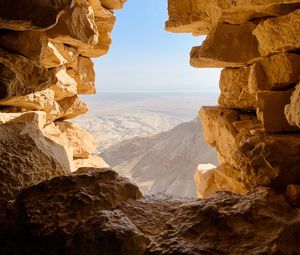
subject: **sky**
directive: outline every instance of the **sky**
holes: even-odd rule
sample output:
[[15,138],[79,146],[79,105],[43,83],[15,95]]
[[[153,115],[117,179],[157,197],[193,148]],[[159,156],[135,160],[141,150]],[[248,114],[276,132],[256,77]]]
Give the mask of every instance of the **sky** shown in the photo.
[[177,34],[164,31],[164,23],[168,19],[167,8],[167,0],[128,0],[123,9],[115,12],[117,19],[112,35],[112,44],[108,54],[94,60],[95,64],[97,92],[128,92],[165,91],[169,92],[192,91],[218,91],[219,69],[200,69],[192,68],[189,64],[189,54],[192,47],[200,45],[205,37],[194,37],[190,34]]

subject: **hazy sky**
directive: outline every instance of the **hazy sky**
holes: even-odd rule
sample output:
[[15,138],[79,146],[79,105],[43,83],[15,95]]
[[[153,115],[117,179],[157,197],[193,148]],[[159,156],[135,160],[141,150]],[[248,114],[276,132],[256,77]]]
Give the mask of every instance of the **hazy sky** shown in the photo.
[[176,34],[164,31],[164,23],[167,19],[167,0],[128,0],[123,10],[116,12],[117,19],[112,36],[113,41],[109,53],[105,56],[94,60],[97,79],[97,86],[98,92],[105,91],[155,91],[159,90],[168,91],[179,91],[183,90],[200,91],[218,91],[219,70],[215,69],[196,69],[189,66],[189,53],[192,46],[200,45],[204,37],[194,37],[189,34]]

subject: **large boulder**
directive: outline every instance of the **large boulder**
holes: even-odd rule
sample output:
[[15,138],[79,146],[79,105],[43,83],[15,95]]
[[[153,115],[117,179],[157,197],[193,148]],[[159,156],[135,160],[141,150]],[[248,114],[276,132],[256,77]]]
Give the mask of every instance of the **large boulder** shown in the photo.
[[71,166],[66,148],[65,147],[44,135],[41,129],[45,123],[45,117],[43,112],[34,112],[32,113],[25,113],[24,117],[20,116],[5,123],[0,125],[0,172],[1,178],[0,187],[0,198],[11,199],[15,197],[21,189],[46,180],[63,174],[67,174],[71,172]]
[[297,126],[300,128],[300,84],[298,84],[295,89],[292,93],[289,104],[285,106],[285,115],[290,125]]

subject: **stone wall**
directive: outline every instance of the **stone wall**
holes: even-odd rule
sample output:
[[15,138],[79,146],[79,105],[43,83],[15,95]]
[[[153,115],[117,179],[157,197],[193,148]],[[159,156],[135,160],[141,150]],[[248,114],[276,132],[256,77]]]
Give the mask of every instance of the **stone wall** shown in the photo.
[[300,1],[294,0],[224,0],[169,0],[169,19],[166,23],[166,30],[173,32],[193,33],[195,35],[208,35],[201,46],[193,47],[190,56],[190,62],[193,67],[200,68],[208,68],[212,67],[223,68],[220,79],[220,88],[219,107],[202,107],[199,113],[205,133],[205,138],[208,144],[216,148],[220,164],[217,168],[206,171],[198,169],[195,176],[198,187],[198,193],[200,197],[208,195],[219,190],[226,190],[243,193],[252,190],[258,186],[269,186],[280,192],[286,192],[287,185],[300,183],[300,57],[299,53],[300,47]]
[[42,1],[2,0],[0,4],[0,159],[0,198],[13,198],[21,189],[59,175],[68,174],[81,167],[107,167],[106,163],[100,158],[92,156],[96,146],[93,137],[76,124],[66,121],[88,111],[87,105],[80,99],[79,95],[95,94],[95,75],[91,58],[101,56],[107,53],[111,40],[110,33],[113,28],[115,21],[113,10],[122,8],[124,1],[120,0],[64,0]]

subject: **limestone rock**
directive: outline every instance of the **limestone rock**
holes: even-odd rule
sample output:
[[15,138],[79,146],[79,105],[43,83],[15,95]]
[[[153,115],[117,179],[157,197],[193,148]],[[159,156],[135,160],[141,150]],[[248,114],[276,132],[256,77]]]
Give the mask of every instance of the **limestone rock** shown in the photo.
[[46,68],[50,68],[60,66],[66,64],[75,60],[78,54],[76,49],[73,47],[65,45],[61,43],[50,42],[52,41],[50,40],[45,32],[37,31],[25,31],[21,32],[9,31],[5,31],[0,34],[0,44],[7,49],[8,49],[24,56],[35,62],[38,65],[40,65]]
[[269,57],[264,58],[250,67],[249,88],[250,92],[253,93],[257,92],[259,90],[284,90],[292,87],[300,81],[300,55],[292,53],[282,53],[280,54],[276,54]]
[[43,129],[45,124],[46,124],[46,115],[45,113],[41,111],[41,112],[34,111],[31,111],[27,112],[0,112],[0,124],[11,123],[24,123],[22,124],[29,123],[36,123],[36,125],[39,129]]
[[[200,112],[206,142],[210,145],[216,148],[222,161],[227,163],[233,166],[237,169],[241,171],[241,180],[247,189],[252,189],[257,186],[270,186],[279,191],[285,190],[287,185],[291,183],[297,183],[300,179],[300,134],[295,133],[287,134],[276,134],[259,132],[261,127],[255,119],[247,121],[245,126],[245,120],[241,120],[241,117],[238,111],[213,107],[203,107]],[[241,122],[241,127],[237,128]]]
[[109,49],[111,42],[112,42],[110,34],[112,30],[115,23],[116,18],[115,17],[111,12],[110,15],[111,16],[103,18],[101,17],[96,17],[95,19],[95,23],[98,30],[99,35],[98,38],[98,43],[95,45],[83,45],[79,48],[79,52],[82,56],[89,57],[99,57],[107,53]]
[[61,67],[59,68],[55,68],[51,70],[55,75],[57,79],[57,80],[56,84],[55,84],[50,87],[54,92],[54,96],[57,101],[61,100],[67,97],[71,97],[76,95],[77,93],[77,86],[78,86],[77,82],[74,78],[69,75],[65,67]]
[[197,196],[200,198],[206,197],[215,193],[219,191],[228,191],[236,193],[243,193],[248,192],[241,181],[241,174],[238,170],[227,164],[222,165],[217,167],[210,165],[199,165],[194,176],[196,184],[197,190]]
[[48,72],[48,70],[35,65],[30,61],[26,58],[20,55],[12,54],[4,50],[0,49],[0,72],[1,76],[0,81],[0,99],[9,99],[15,96],[21,96],[39,91],[47,88],[56,82],[56,79],[52,73]]
[[169,19],[166,23],[165,29],[170,32],[185,33],[192,33],[195,35],[207,34],[211,27],[212,21],[208,14],[207,14],[201,1],[195,0],[183,0],[179,1],[173,0],[168,0],[168,7]]
[[91,255],[105,254],[106,255],[114,255],[118,254],[125,255],[143,255],[149,241],[127,217],[125,214],[118,210],[113,211],[103,211],[98,213],[90,219],[88,221],[80,223],[76,228],[68,244],[68,254],[73,255],[79,255],[87,253]]
[[219,23],[225,22],[231,24],[241,24],[253,19],[276,16],[284,15],[300,7],[299,2],[296,0],[283,1],[279,0],[266,0],[262,1],[250,0],[241,0],[237,1],[231,0],[215,0],[211,1],[191,0],[169,0],[168,3],[169,19],[166,23],[166,30],[171,32],[192,33],[195,35],[207,34],[212,27]]
[[76,158],[73,160],[74,166],[74,171],[78,170],[80,168],[84,168],[88,167],[91,168],[106,168],[110,167],[101,157],[95,156],[90,156],[87,158]]
[[0,105],[7,106],[13,106],[30,110],[46,110],[52,107],[54,100],[54,91],[50,89],[45,89],[47,90],[44,90],[28,94],[24,96],[18,96],[5,100],[0,100]]
[[58,111],[54,117],[54,119],[69,119],[74,118],[87,112],[88,110],[87,106],[78,96],[74,96],[72,97],[68,97],[61,100],[57,102],[58,106]]
[[136,185],[132,184],[128,179],[118,176],[118,174],[110,169],[86,169],[84,172],[74,173],[68,176],[60,176],[31,187],[23,191],[16,199],[16,209],[18,224],[23,224],[35,236],[59,235],[59,233],[66,235],[71,234],[78,224],[86,220],[101,210],[112,210],[125,201],[132,199],[137,199],[142,196]]
[[290,125],[296,126],[300,127],[300,88],[300,84],[298,84],[293,92],[289,103],[285,108],[285,115]]
[[[33,122],[19,123],[8,123],[0,125],[0,135],[1,139],[0,146],[0,168],[1,180],[0,185],[1,189],[0,196],[2,198],[11,199],[23,188],[60,175],[71,172],[71,168],[65,147],[44,136],[40,128],[44,124],[44,120],[42,116],[37,116],[33,118]],[[34,113],[39,115],[42,113]]]
[[298,39],[298,36],[300,32],[300,11],[299,9],[287,15],[274,18],[271,18],[261,22],[253,32],[257,39],[259,43],[259,47],[260,53],[264,56],[276,53],[285,52],[296,50],[300,48],[300,43]]
[[190,62],[193,67],[232,67],[239,67],[247,65],[259,60],[260,56],[258,49],[258,41],[252,33],[256,26],[254,23],[249,22],[239,25],[219,24],[208,34],[206,39],[200,47],[193,47],[190,56],[191,57]]
[[96,93],[95,80],[94,63],[88,58],[83,57],[79,57],[78,60],[78,71],[77,90],[78,94],[94,94]]
[[220,106],[225,107],[238,109],[249,110],[255,110],[257,105],[256,94],[250,92],[248,86],[248,81],[250,72],[250,68],[245,68],[227,68],[222,70],[221,75],[220,82],[220,86],[221,94],[218,101]]
[[226,192],[221,192],[211,197],[182,205],[168,222],[165,228],[158,237],[154,239],[145,253],[145,255],[157,255],[162,254],[166,255],[181,254],[240,254],[250,255],[257,254],[297,254],[300,248],[298,240],[300,235],[298,211],[292,211],[289,205],[283,197],[270,190],[264,189],[258,189],[255,192],[242,196]]
[[114,9],[121,9],[126,1],[127,0],[101,0],[101,2],[102,6],[106,8],[111,10]]
[[258,119],[262,121],[264,128],[266,132],[274,132],[295,131],[299,131],[299,127],[294,127],[289,124],[285,116],[284,110],[286,105],[289,104],[291,95],[292,95],[292,90],[288,90],[286,91],[270,91],[260,92],[257,94],[258,104],[257,113]]
[[73,5],[73,0],[58,0],[50,1],[34,0],[29,2],[21,0],[2,0],[0,4],[0,29],[8,29],[20,31],[22,30],[43,29],[48,28],[56,24],[61,12],[62,11],[69,8]]
[[98,38],[99,34],[95,23],[94,18],[93,10],[91,6],[81,6],[75,5],[73,9],[66,10],[59,20],[56,26],[46,31],[47,34],[52,41],[58,43],[62,43],[70,45],[77,48],[80,53],[80,47],[84,47],[88,45],[92,46],[98,44]]
[[55,122],[56,128],[57,126],[60,131],[60,132],[66,136],[69,142],[69,145],[72,147],[73,151],[73,157],[78,158],[87,158],[94,152],[96,148],[96,144],[95,140],[91,134],[90,134],[79,126],[78,124],[64,121],[62,122],[57,121],[59,122]]

